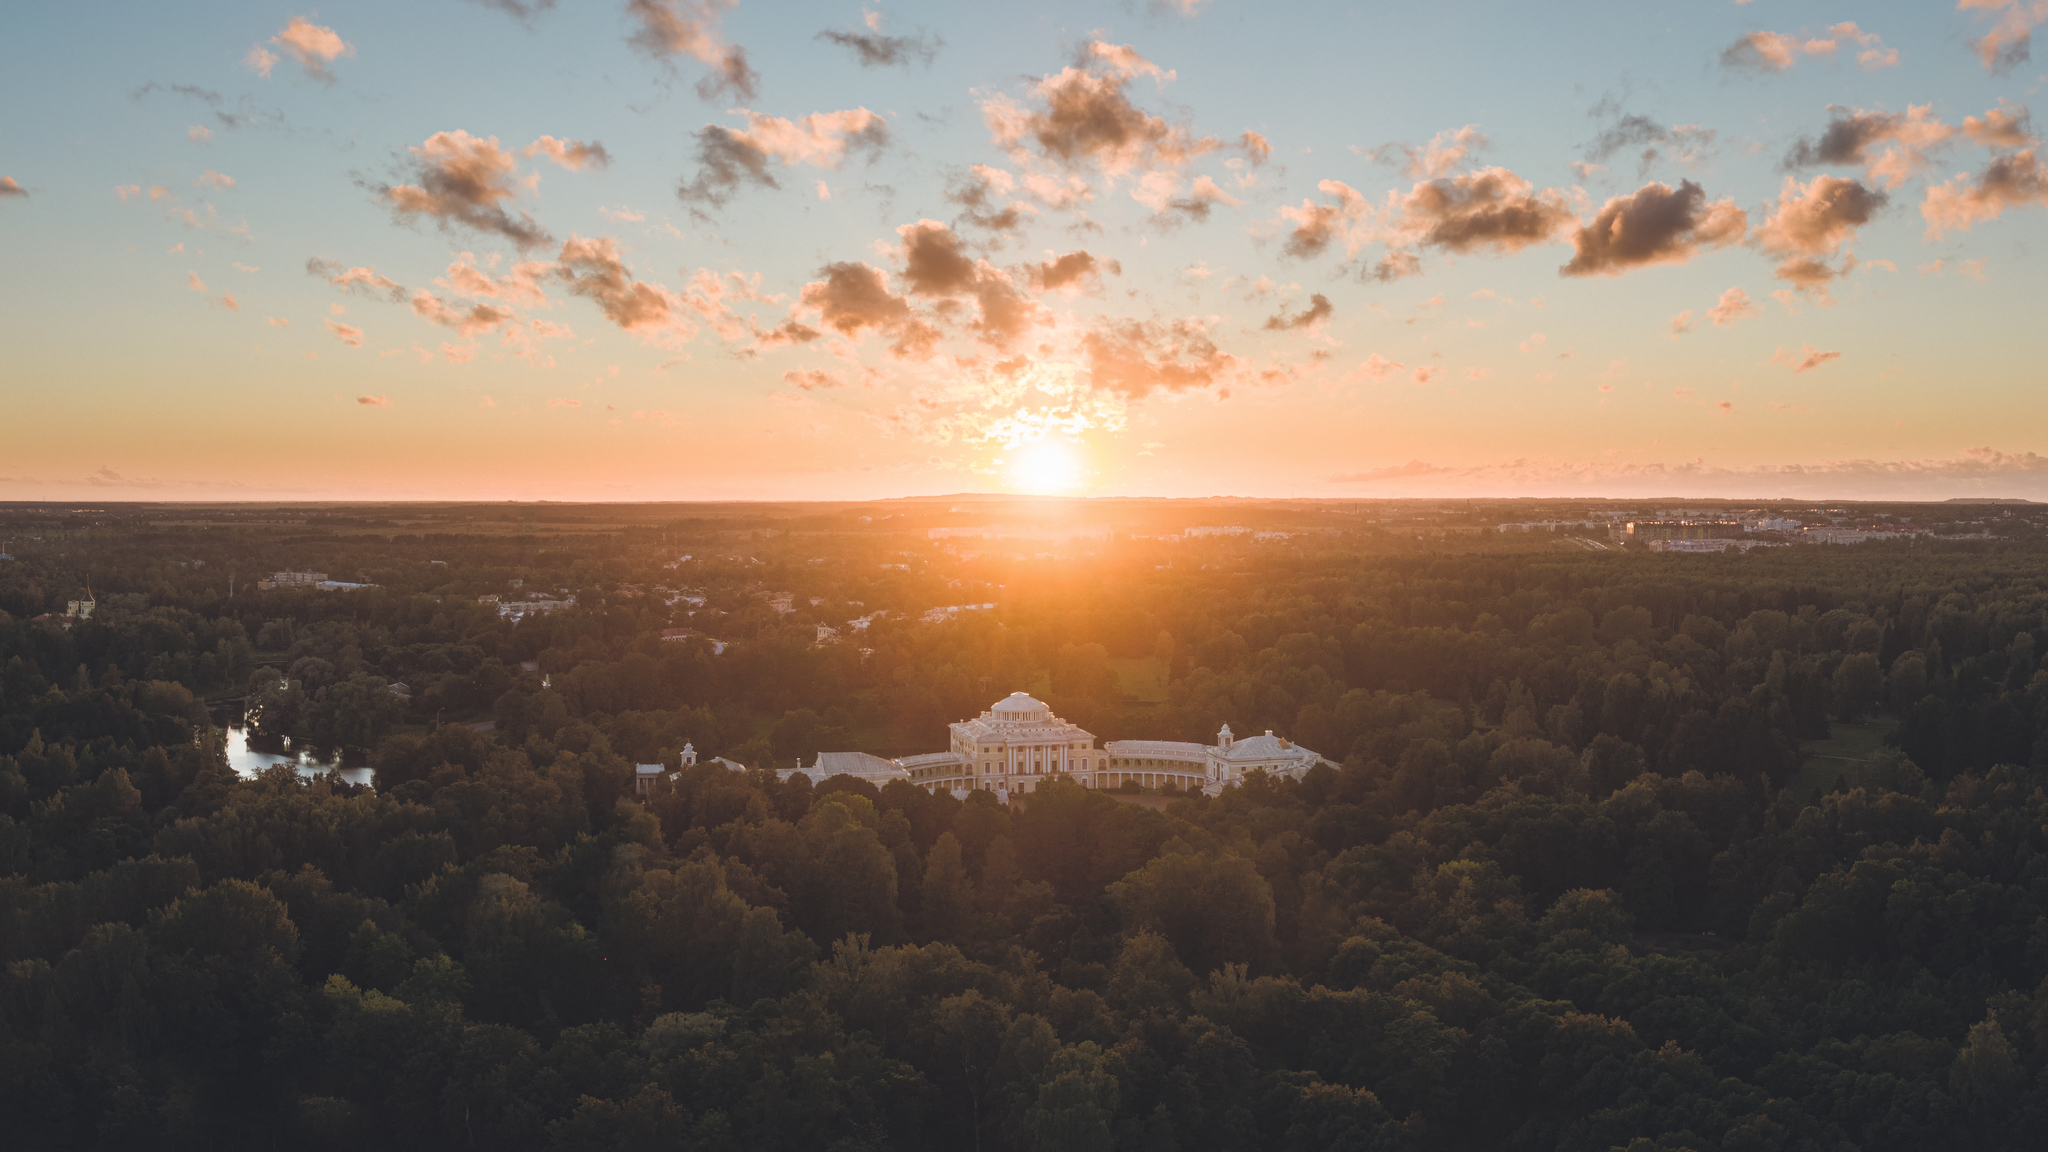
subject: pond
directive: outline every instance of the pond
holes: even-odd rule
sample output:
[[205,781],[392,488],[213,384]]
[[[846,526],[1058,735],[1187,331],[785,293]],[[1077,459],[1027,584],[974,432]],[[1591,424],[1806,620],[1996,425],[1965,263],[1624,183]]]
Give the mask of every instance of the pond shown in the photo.
[[253,777],[274,765],[289,764],[302,776],[320,776],[337,771],[340,778],[350,783],[368,785],[371,781],[372,771],[366,764],[358,763],[351,765],[348,757],[333,749],[324,749],[283,737],[252,734],[242,718],[230,717],[226,726],[226,755],[231,768],[243,777]]

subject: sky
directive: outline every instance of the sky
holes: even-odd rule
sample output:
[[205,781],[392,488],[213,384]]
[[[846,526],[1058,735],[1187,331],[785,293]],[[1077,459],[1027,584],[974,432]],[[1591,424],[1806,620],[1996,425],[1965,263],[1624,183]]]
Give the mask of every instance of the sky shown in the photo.
[[992,5],[705,0],[418,0],[297,6],[222,0],[209,4],[10,5],[0,24],[0,495],[9,500],[843,500],[957,492],[1296,497],[1539,496],[1928,499],[1975,495],[2048,499],[2047,168],[2030,108],[2048,79],[2029,51],[2048,0],[1897,3],[1258,4],[1238,0]]

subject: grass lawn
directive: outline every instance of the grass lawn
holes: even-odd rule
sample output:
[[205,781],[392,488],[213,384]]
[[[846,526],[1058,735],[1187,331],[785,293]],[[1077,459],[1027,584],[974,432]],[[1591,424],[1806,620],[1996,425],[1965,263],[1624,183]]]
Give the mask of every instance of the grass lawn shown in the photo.
[[1108,663],[1117,676],[1120,687],[1139,703],[1150,704],[1166,703],[1168,696],[1168,684],[1165,667],[1156,656],[1124,659],[1110,659]]
[[1796,796],[1809,797],[1832,790],[1837,780],[1845,778],[1850,787],[1860,783],[1862,770],[1883,744],[1884,737],[1896,726],[1896,720],[1885,719],[1859,723],[1835,722],[1831,728],[1832,735],[1826,741],[1803,741],[1801,747],[1808,757],[1789,785]]

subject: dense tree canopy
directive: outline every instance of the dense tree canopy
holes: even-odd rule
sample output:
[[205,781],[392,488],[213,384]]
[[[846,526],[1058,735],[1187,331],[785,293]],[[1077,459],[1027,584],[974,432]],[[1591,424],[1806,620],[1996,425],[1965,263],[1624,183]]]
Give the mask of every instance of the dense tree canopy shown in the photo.
[[[0,565],[0,1105],[20,1146],[657,1148],[1882,1149],[2033,1147],[2048,1113],[2048,612],[2039,546],[1922,543],[1691,558],[1492,544],[1427,552],[1352,535],[1286,546],[1183,544],[1168,567],[1136,543],[1074,570],[937,557],[885,570],[886,543],[809,541],[686,562],[653,542],[433,542],[367,537],[303,538],[289,560],[374,578],[368,592],[236,591],[206,581],[250,544],[132,534],[94,542],[101,607],[88,622],[37,621],[77,556]],[[1117,797],[1060,780],[1016,804],[766,771],[832,748],[919,752],[1012,687],[1031,688],[1102,737],[1207,738],[1219,725],[1284,732],[1329,760],[1298,781],[1255,777],[1216,796]],[[259,727],[367,756],[375,786],[229,767],[220,728],[247,705]],[[480,597],[513,581],[574,590],[577,606],[513,625]],[[1002,586],[998,609],[927,624],[909,614]],[[895,607],[843,643],[816,643],[816,624]],[[678,769],[651,797],[634,795],[633,762]],[[1869,731],[1864,753],[1826,760],[1815,743]],[[752,768],[677,764],[684,741]],[[757,591],[823,602],[780,614]]]

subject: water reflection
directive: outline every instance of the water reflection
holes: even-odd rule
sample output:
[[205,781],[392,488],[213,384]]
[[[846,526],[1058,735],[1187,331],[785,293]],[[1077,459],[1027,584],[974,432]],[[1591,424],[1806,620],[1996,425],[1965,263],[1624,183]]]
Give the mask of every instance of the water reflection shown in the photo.
[[250,733],[244,721],[234,718],[226,725],[226,755],[231,768],[243,777],[253,777],[271,767],[281,764],[292,765],[301,776],[321,776],[337,771],[340,778],[352,784],[370,784],[372,772],[366,765],[349,766],[340,754],[330,749],[316,749],[309,745],[298,744],[287,738]]

